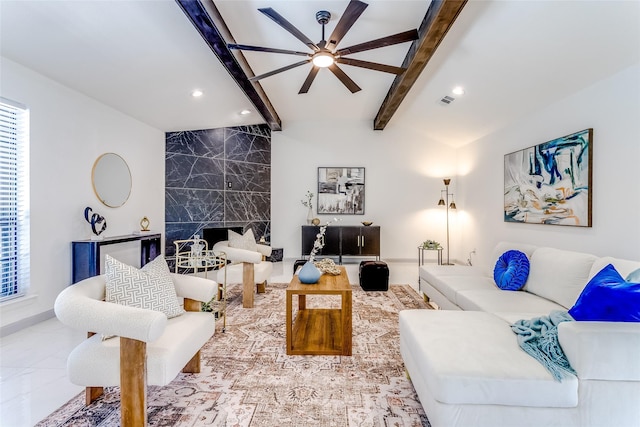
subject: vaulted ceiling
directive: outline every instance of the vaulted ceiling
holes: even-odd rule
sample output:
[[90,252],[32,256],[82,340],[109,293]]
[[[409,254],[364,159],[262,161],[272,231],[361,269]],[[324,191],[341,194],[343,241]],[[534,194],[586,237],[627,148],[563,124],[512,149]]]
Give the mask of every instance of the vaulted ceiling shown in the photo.
[[[429,139],[456,146],[466,144],[624,68],[640,61],[640,1],[487,1],[469,0],[434,54],[385,126],[404,126]],[[0,54],[6,58],[89,96],[163,131],[212,128],[266,122],[263,116],[222,65],[176,0],[110,1],[88,0],[82,1],[0,0]],[[373,123],[394,81],[395,75],[344,65],[343,69],[363,89],[353,95],[329,72],[320,72],[307,94],[297,95],[310,69],[301,66],[259,81],[285,132],[288,121],[303,121],[328,125],[340,121],[360,121]],[[329,34],[349,1],[239,0],[214,2],[201,0],[203,7],[215,6],[236,43],[304,51],[305,45],[257,10],[270,6],[314,41],[320,41],[321,29],[314,16],[318,10],[330,10]],[[369,6],[340,43],[341,48],[421,26],[430,6],[430,1],[369,0]],[[259,75],[299,60],[285,55],[245,51],[244,56],[252,72]],[[403,64],[411,42],[355,54],[358,59],[398,66]],[[465,86],[465,96],[452,95],[450,91],[456,85]],[[446,94],[456,99],[447,107],[438,101]],[[197,87],[205,94],[195,99],[190,94]],[[252,115],[239,115],[242,109],[252,110]]]

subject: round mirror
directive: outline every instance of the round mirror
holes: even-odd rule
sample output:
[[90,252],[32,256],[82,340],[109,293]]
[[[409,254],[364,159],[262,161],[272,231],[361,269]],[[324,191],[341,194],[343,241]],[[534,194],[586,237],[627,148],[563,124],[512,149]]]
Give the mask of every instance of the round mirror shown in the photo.
[[94,191],[99,200],[105,205],[109,207],[120,207],[127,201],[130,194],[132,181],[130,171],[128,166],[124,159],[115,153],[105,153],[95,161],[92,172],[92,182]]

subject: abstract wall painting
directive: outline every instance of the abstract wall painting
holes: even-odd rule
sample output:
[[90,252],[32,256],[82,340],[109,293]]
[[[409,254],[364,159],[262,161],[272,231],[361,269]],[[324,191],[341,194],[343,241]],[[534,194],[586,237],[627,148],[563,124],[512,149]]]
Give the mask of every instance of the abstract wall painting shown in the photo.
[[591,227],[592,223],[592,164],[593,130],[590,128],[528,148],[504,155],[504,222],[512,222]]
[[364,215],[365,189],[365,167],[318,167],[318,193],[317,214],[347,214]]

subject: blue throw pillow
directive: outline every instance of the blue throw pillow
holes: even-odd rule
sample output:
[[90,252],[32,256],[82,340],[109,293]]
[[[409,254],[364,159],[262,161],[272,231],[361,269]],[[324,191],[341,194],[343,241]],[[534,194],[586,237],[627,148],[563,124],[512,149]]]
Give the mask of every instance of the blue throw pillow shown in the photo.
[[515,250],[510,250],[501,255],[497,261],[494,270],[494,278],[495,282],[500,289],[507,290],[512,290],[516,291],[521,289],[525,284],[528,277],[530,267],[528,258],[523,252]]
[[621,276],[610,263],[594,276],[585,287],[575,304],[568,312],[575,320],[584,321],[640,322],[640,283],[627,282]]

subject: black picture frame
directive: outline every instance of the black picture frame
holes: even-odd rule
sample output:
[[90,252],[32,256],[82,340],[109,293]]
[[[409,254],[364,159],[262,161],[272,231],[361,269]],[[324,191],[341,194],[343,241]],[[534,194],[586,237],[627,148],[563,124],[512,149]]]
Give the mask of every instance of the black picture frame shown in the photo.
[[361,215],[364,215],[365,209],[365,167],[318,167],[317,208],[317,214]]

